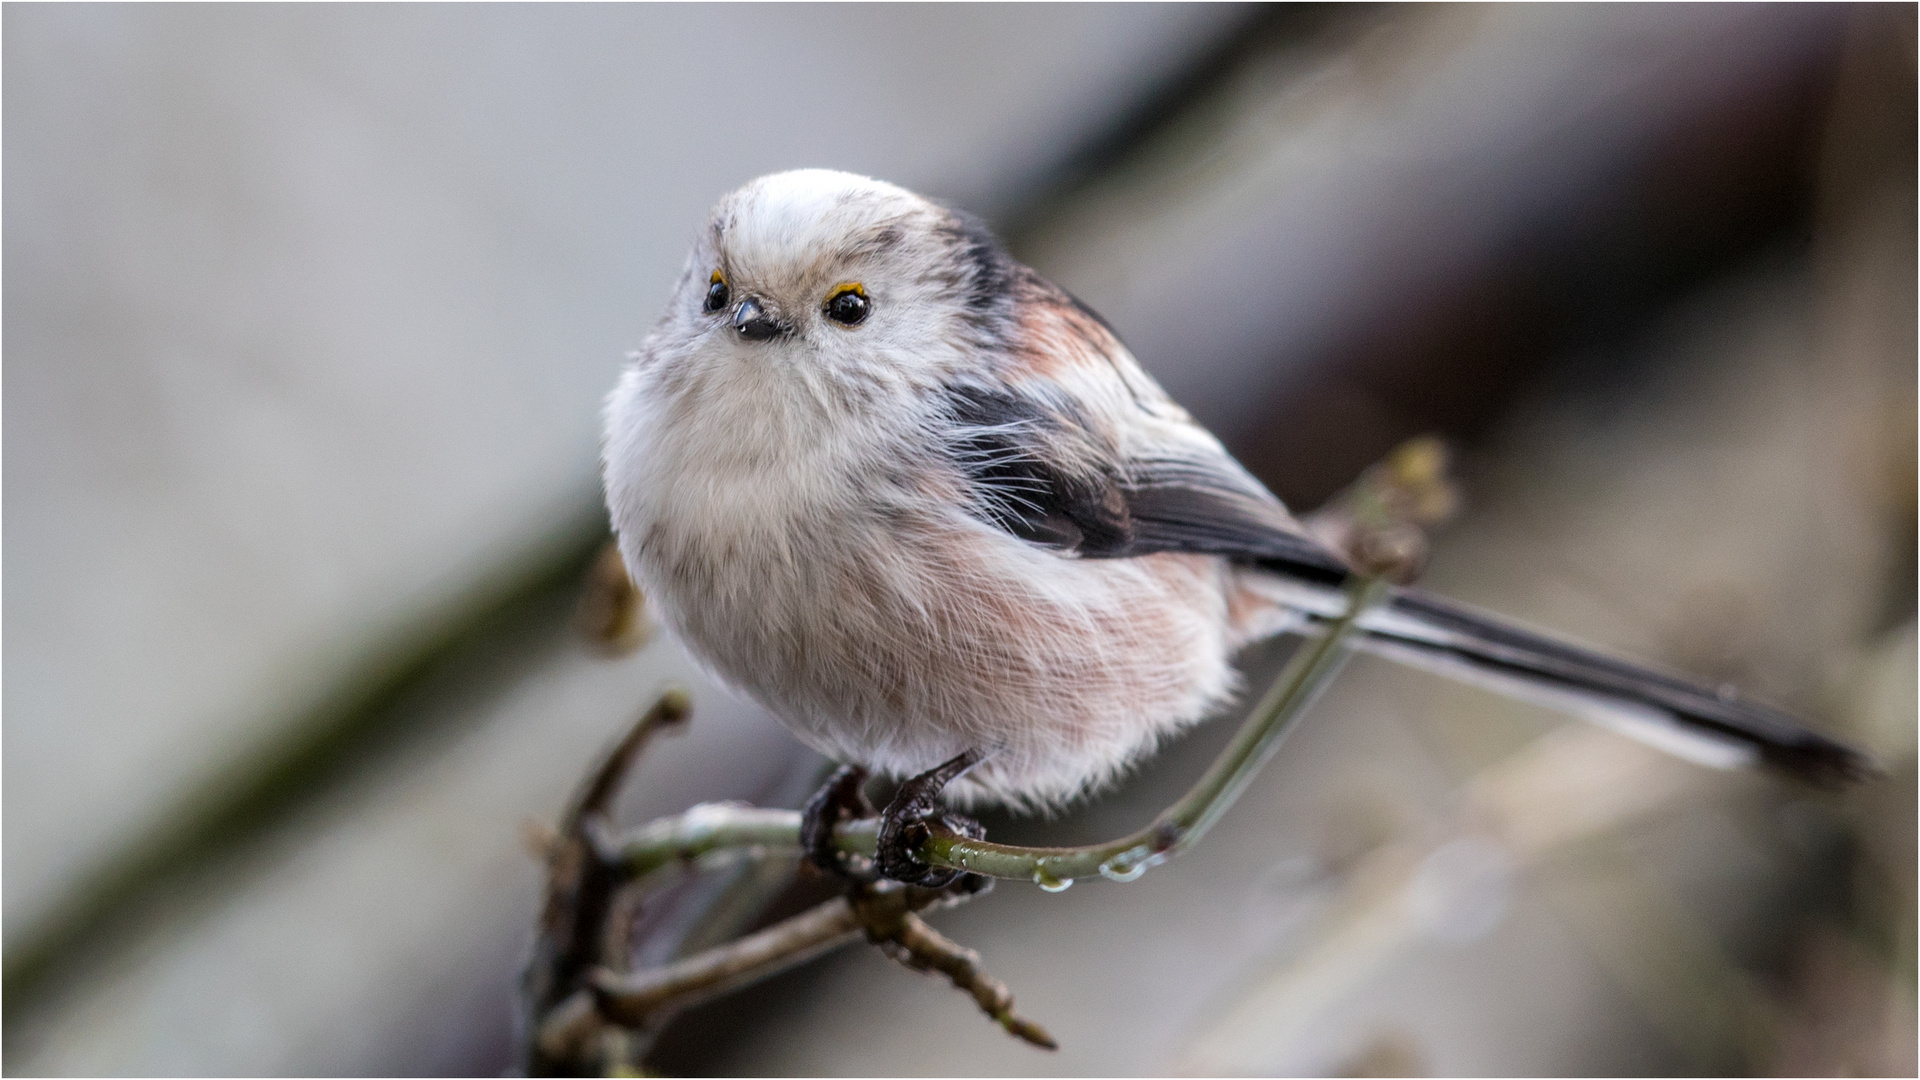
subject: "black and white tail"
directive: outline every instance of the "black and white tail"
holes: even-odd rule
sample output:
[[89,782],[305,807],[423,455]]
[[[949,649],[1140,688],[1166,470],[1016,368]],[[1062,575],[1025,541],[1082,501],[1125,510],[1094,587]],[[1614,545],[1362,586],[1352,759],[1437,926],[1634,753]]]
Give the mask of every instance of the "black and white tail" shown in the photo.
[[[1713,686],[1573,645],[1492,615],[1425,592],[1403,588],[1362,619],[1355,644],[1372,653],[1570,712],[1691,760],[1722,768],[1759,764],[1825,786],[1870,776],[1876,768],[1864,754],[1806,728],[1789,714],[1741,696],[1731,685]],[[1322,607],[1313,617],[1322,623],[1332,613]]]

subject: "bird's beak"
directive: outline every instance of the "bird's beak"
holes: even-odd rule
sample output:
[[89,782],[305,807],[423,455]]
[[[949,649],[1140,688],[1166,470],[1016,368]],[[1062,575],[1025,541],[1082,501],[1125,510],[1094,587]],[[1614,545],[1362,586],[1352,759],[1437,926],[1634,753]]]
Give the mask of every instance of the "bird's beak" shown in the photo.
[[791,331],[791,326],[770,316],[758,301],[750,297],[741,301],[733,312],[732,325],[742,338],[752,341],[763,341]]

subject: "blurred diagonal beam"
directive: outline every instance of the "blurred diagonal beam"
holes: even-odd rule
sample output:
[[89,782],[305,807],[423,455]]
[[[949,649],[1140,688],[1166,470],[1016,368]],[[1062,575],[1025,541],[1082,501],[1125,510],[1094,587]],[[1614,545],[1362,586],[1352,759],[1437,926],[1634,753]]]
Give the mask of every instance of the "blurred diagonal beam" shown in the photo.
[[1366,11],[1341,4],[1307,2],[1254,5],[1222,31],[1209,49],[1202,50],[1109,124],[1055,162],[1045,163],[1023,183],[1014,184],[1014,194],[997,213],[987,213],[1000,233],[1017,248],[1024,235],[1046,226],[1048,210],[1072,202],[1076,195],[1127,161],[1254,60],[1281,47],[1309,44],[1367,16]]
[[220,778],[131,843],[54,909],[58,913],[26,933],[6,953],[4,968],[4,1014],[9,1020],[52,986],[64,960],[125,919],[167,885],[204,870],[340,781],[353,767],[422,732],[422,723],[401,715],[403,705],[431,685],[454,658],[481,654],[522,635],[556,632],[567,621],[581,578],[609,537],[599,505],[583,501],[580,513],[536,551],[474,584],[463,600],[371,657],[288,727],[292,734],[269,750],[229,762]]

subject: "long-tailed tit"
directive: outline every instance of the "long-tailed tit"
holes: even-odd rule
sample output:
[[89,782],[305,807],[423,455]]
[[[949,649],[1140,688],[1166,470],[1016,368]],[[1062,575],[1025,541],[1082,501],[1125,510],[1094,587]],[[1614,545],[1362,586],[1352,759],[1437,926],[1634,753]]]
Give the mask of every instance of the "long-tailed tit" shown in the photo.
[[[908,784],[882,821],[881,871],[895,877],[933,881],[898,839],[949,779],[959,800],[1049,807],[1103,783],[1224,703],[1236,689],[1230,656],[1256,638],[1313,627],[1343,610],[1348,567],[1159,388],[1097,315],[1011,257],[978,222],[892,185],[841,172],[806,170],[764,176],[722,199],[695,245],[665,313],[609,397],[603,479],[625,565],[697,661],[780,717],[804,742],[849,766],[924,779]],[[1376,653],[1561,707],[1710,766],[1763,763],[1816,779],[1854,774],[1863,759],[1778,711],[1732,692],[1600,654],[1420,591],[1401,589],[1365,617],[1358,643]],[[814,843],[860,779],[855,771],[808,811]]]

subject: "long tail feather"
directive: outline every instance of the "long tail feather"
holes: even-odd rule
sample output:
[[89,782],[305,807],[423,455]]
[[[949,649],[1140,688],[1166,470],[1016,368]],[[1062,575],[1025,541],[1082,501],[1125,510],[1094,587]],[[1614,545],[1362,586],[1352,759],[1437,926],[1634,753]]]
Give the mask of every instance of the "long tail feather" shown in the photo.
[[[1832,785],[1870,775],[1877,769],[1864,754],[1813,731],[1783,711],[1743,697],[1730,685],[1715,686],[1573,645],[1484,612],[1421,591],[1404,589],[1362,622],[1357,644],[1370,652],[1574,713],[1690,759],[1724,768],[1758,763],[1818,784]],[[1322,620],[1331,612],[1315,612]]]

